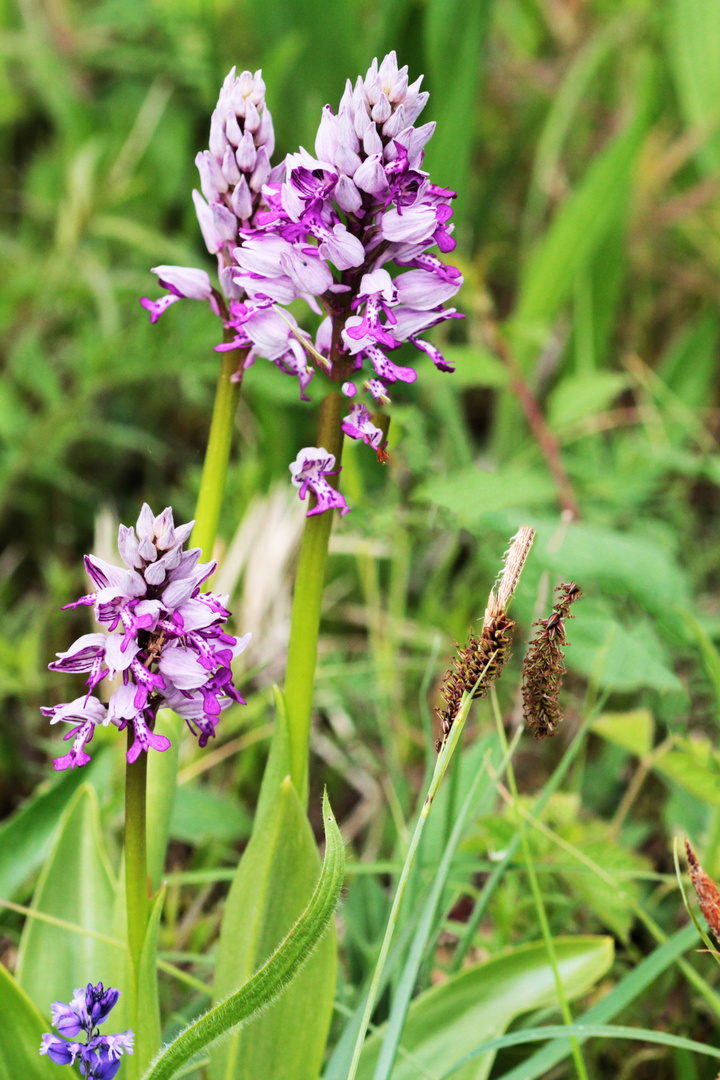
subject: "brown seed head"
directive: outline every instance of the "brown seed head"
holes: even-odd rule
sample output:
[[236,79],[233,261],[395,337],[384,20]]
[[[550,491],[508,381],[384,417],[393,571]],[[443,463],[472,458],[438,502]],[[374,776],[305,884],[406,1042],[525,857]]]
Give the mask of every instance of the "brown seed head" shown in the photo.
[[560,586],[555,590],[558,598],[549,617],[532,624],[540,628],[530,645],[524,661],[522,694],[524,718],[539,739],[553,734],[563,717],[559,704],[559,696],[565,671],[563,648],[567,643],[565,631],[565,619],[574,617],[569,612],[570,605],[583,594],[574,581]]
[[466,645],[458,648],[450,668],[444,678],[440,693],[447,707],[435,710],[440,719],[442,735],[435,748],[439,750],[444,737],[450,732],[464,693],[472,693],[473,697],[484,697],[501,673],[510,656],[511,632],[514,624],[507,616],[506,609],[514,592],[534,537],[534,530],[524,525],[514,537],[506,554],[504,568],[498,584],[498,591],[491,590],[480,635],[476,635],[471,630]]
[[707,875],[700,865],[687,838],[685,843],[687,858],[690,870],[690,879],[697,896],[700,908],[714,937],[720,943],[720,890],[713,880]]

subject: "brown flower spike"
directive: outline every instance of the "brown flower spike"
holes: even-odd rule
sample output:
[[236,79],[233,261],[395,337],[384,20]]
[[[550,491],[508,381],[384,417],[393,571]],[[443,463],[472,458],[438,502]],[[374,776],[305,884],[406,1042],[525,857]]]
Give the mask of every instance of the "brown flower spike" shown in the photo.
[[697,896],[700,908],[712,933],[718,942],[720,942],[720,890],[713,880],[707,875],[700,865],[694,852],[687,838],[685,843],[687,858],[690,870],[690,879]]
[[563,647],[568,644],[565,632],[565,619],[575,617],[569,614],[570,605],[583,594],[578,586],[573,582],[559,586],[555,591],[559,596],[550,616],[532,625],[541,627],[530,645],[524,661],[522,694],[524,718],[538,739],[552,735],[563,717],[559,704],[559,695],[565,671]]
[[465,647],[460,646],[444,679],[440,692],[447,708],[435,710],[440,718],[442,735],[436,745],[436,750],[440,750],[443,740],[450,732],[464,693],[473,692],[473,697],[484,697],[500,674],[510,656],[511,634],[514,623],[508,618],[506,610],[514,592],[534,538],[534,529],[523,525],[512,541],[505,558],[504,568],[496,591],[491,589],[480,635],[471,632]]

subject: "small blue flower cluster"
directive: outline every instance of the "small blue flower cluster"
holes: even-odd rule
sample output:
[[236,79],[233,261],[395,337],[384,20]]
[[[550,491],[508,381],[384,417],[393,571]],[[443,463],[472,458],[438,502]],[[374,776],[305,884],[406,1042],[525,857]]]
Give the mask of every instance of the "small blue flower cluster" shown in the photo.
[[[79,1061],[81,1075],[94,1080],[112,1080],[120,1066],[120,1060],[123,1053],[133,1054],[134,1033],[130,1030],[116,1035],[101,1035],[97,1027],[104,1022],[119,998],[121,992],[109,986],[106,990],[101,982],[94,986],[89,983],[85,989],[75,989],[71,1003],[56,1002],[51,1006],[53,1023],[62,1038],[48,1032],[42,1036],[40,1054],[47,1054],[54,1063],[71,1065]],[[74,1041],[82,1032],[85,1037],[85,1042]]]

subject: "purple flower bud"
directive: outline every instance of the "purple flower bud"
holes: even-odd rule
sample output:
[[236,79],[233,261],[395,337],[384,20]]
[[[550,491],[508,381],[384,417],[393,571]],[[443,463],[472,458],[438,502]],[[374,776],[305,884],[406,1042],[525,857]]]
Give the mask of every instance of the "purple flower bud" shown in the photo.
[[362,197],[355,183],[349,176],[340,175],[335,191],[335,195],[338,205],[343,212],[348,213],[356,213],[362,207]]
[[309,489],[317,499],[317,505],[308,511],[306,516],[310,517],[334,508],[339,509],[342,517],[350,510],[341,494],[327,482],[326,476],[335,475],[341,470],[334,470],[335,458],[333,454],[329,453],[322,447],[309,447],[300,451],[295,462],[289,466],[293,485],[299,488],[299,497],[304,500]]
[[378,197],[389,190],[387,179],[380,154],[379,153],[367,158],[357,170],[352,179],[358,188],[373,196]]

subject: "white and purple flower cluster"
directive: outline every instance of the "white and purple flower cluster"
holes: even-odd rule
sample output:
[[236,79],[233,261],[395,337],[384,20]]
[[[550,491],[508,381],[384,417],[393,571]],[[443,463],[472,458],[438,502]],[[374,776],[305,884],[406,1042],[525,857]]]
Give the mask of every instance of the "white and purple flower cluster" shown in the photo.
[[[392,360],[392,353],[407,341],[429,356],[441,371],[453,370],[436,347],[422,336],[428,329],[459,314],[446,306],[463,282],[458,269],[444,264],[431,248],[447,253],[455,247],[451,223],[453,191],[433,184],[422,166],[425,147],[436,124],[415,125],[429,95],[420,91],[421,78],[409,85],[407,66],[399,68],[393,51],[353,84],[348,82],[337,113],[325,106],[315,141],[315,157],[302,148],[271,170],[269,160],[272,137],[260,74],[235,76],[234,68],[226,80],[211,125],[210,149],[197,158],[207,204],[194,192],[201,226],[209,249],[218,255],[220,281],[228,306],[212,288],[204,271],[164,266],[154,270],[171,294],[157,302],[143,301],[155,318],[181,295],[206,300],[224,317],[226,340],[217,350],[242,349],[242,371],[262,356],[298,378],[302,399],[318,367],[352,399],[357,396],[359,379],[376,406],[390,403],[389,389],[397,382],[414,383],[417,372]],[[366,405],[356,400],[343,423],[344,433],[382,451],[383,436]],[[302,496],[332,472],[335,458],[324,450],[325,473],[318,457],[309,472],[303,467],[308,451],[303,449],[290,470]],[[302,298],[315,313],[324,316],[313,341],[285,306]],[[332,499],[319,509],[341,505]]]
[[[79,1059],[81,1075],[96,1080],[112,1080],[120,1066],[122,1053],[133,1054],[134,1033],[130,1030],[116,1035],[101,1035],[97,1027],[104,1022],[120,996],[120,992],[113,988],[104,989],[102,982],[94,986],[89,983],[85,989],[76,989],[71,1003],[56,1002],[51,1005],[52,1023],[63,1038],[47,1033],[43,1035],[39,1054],[47,1054],[54,1063],[72,1065]],[[85,1034],[85,1043],[73,1041],[81,1032]]]
[[[85,750],[98,724],[134,728],[134,741],[126,756],[132,764],[142,751],[169,749],[170,741],[153,730],[158,708],[168,707],[184,718],[203,747],[214,734],[220,713],[234,701],[245,704],[232,683],[231,661],[245,649],[251,635],[238,639],[226,633],[223,626],[229,617],[225,597],[201,591],[201,586],[215,569],[216,563],[199,564],[200,548],[182,551],[195,522],[175,527],[170,507],[157,516],[144,503],[135,528],[119,526],[118,550],[125,567],[118,567],[92,555],[85,557],[86,570],[97,590],[65,607],[93,606],[97,622],[108,626],[108,633],[86,633],[49,665],[50,670],[73,673],[88,672],[88,693],[69,703],[41,709],[53,724],[63,720],[73,725],[64,738],[73,740],[70,751],[54,761],[56,771],[86,765],[91,757]],[[102,679],[118,676],[122,678],[106,705],[91,695]]]

